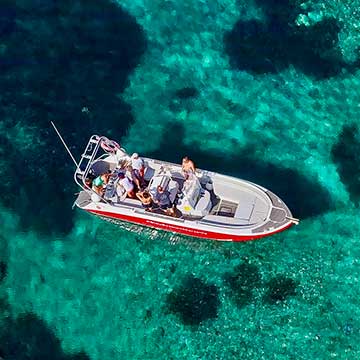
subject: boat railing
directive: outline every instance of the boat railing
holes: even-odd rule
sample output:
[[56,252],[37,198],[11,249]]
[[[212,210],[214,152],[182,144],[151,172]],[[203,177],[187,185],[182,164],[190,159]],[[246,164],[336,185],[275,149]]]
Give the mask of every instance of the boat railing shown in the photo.
[[[102,141],[106,141],[108,140],[105,136],[92,135],[89,140],[86,146],[84,151],[81,156],[76,168],[74,175],[74,179],[77,185],[81,187],[83,190],[88,191],[95,194],[101,198],[105,203],[111,204],[102,196],[101,196],[85,183],[88,176],[89,172],[99,150]],[[100,159],[103,155],[99,157]]]
[[230,228],[244,228],[249,227],[249,228],[255,225],[254,223],[244,224],[237,224],[235,223],[227,224],[223,222],[205,219],[201,219],[201,220],[197,222],[200,224],[209,225],[209,224],[215,227]]
[[85,150],[82,154],[76,168],[74,175],[74,180],[79,186],[85,190],[87,190],[86,187],[85,180],[87,176],[90,169],[92,163],[100,146],[101,137],[97,135],[92,135],[89,140],[85,148]]

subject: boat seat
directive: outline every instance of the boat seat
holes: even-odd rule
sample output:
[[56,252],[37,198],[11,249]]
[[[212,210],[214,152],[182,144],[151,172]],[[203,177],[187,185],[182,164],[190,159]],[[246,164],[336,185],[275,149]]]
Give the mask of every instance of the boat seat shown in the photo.
[[119,205],[125,205],[132,206],[138,208],[142,208],[142,206],[140,200],[136,199],[130,198],[127,197],[127,198],[119,203]]
[[170,180],[168,187],[168,191],[170,195],[169,196],[171,203],[175,203],[174,202],[179,190],[179,186],[178,182],[174,181],[175,180]]
[[146,181],[150,181],[154,175],[155,173],[155,169],[154,169],[146,164],[145,163],[144,179]]
[[167,190],[168,185],[170,180],[170,177],[166,175],[159,175],[153,177],[149,185],[149,190],[151,194],[155,194],[158,186],[161,186],[165,189],[163,190]]
[[172,177],[178,179],[180,179],[184,181],[185,179],[183,174],[179,171],[172,171],[170,172],[171,176]]
[[195,207],[195,211],[198,212],[202,213],[202,215],[207,215],[211,207],[211,199],[209,191],[205,190],[204,191],[200,196]]
[[251,217],[255,206],[256,201],[256,197],[251,195],[242,195],[241,200],[238,205],[236,209],[234,217],[237,218],[246,220],[250,220]]
[[172,180],[169,176],[165,175],[159,175],[154,177],[153,178],[150,184],[149,189],[150,194],[154,197],[157,192],[157,188],[159,185],[163,187],[165,191],[169,191],[169,197],[172,204],[174,202],[179,190],[179,185],[176,181]]

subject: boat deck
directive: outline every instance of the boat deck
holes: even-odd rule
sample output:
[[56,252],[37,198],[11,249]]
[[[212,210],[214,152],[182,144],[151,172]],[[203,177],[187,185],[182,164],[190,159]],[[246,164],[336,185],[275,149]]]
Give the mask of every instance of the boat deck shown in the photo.
[[[199,221],[213,226],[240,227],[252,227],[254,232],[262,232],[282,225],[288,221],[286,217],[291,215],[285,204],[275,195],[251,183],[224,175],[203,171],[199,171],[198,177],[203,192],[209,193],[211,204],[209,211],[203,216],[184,214],[178,208],[175,216],[177,218],[193,222]],[[181,172],[181,167],[177,165],[150,159],[145,159],[147,165],[146,178],[150,187],[152,179],[157,178],[162,179],[162,177],[170,179],[167,183],[171,182],[175,185],[176,190],[172,197],[175,207],[178,200],[178,195],[181,194],[185,180]],[[108,202],[115,208],[125,208],[138,213],[145,213],[145,210],[138,199],[128,198]],[[108,159],[102,159],[97,161],[93,164],[93,168],[96,174],[106,171],[115,169],[116,164],[111,161],[111,157]],[[80,207],[87,206],[91,201],[91,195],[86,196],[82,191],[76,203]],[[159,209],[154,209],[151,213],[151,217],[157,216],[161,218],[165,217],[171,218]]]
[[238,205],[238,203],[233,202],[225,200],[221,200],[219,199],[217,203],[212,209],[210,212],[210,215],[214,215],[228,217],[232,218],[236,216],[235,215]]

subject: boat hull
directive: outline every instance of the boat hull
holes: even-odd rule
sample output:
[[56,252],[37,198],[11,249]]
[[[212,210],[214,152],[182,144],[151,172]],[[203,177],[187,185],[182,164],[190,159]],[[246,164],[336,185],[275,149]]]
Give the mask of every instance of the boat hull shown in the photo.
[[[149,193],[155,194],[159,186],[166,187],[169,194],[169,199],[176,207],[176,216],[170,216],[156,209],[150,212],[145,210],[138,199],[120,195],[114,191],[116,178],[107,188],[102,199],[93,190],[85,188],[78,195],[75,205],[88,212],[111,221],[115,221],[121,225],[132,224],[192,237],[222,241],[247,241],[270,236],[291,227],[295,220],[285,203],[277,196],[265,188],[251,182],[229,176],[199,169],[194,177],[185,178],[180,165],[171,163],[162,162],[154,159],[144,158],[147,170],[143,176],[148,183]],[[115,171],[118,161],[111,156],[107,156],[88,163],[87,170],[91,163],[92,176]],[[82,172],[78,169],[73,178],[86,182],[86,171]],[[91,160],[95,155],[90,155]]]
[[290,228],[293,224],[292,222],[288,222],[281,227],[277,228],[270,232],[255,234],[246,234],[240,235],[230,234],[194,228],[160,221],[156,220],[117,213],[94,209],[87,209],[88,212],[103,218],[115,220],[143,226],[155,229],[197,238],[208,239],[219,241],[242,242],[258,239],[276,234]]

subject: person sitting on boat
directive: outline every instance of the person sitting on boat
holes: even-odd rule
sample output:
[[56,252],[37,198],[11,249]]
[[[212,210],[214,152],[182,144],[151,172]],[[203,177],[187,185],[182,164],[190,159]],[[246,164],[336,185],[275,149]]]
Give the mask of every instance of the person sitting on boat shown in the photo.
[[157,191],[153,199],[154,203],[158,205],[159,208],[169,215],[173,215],[174,211],[173,206],[170,200],[169,193],[169,192],[164,189],[160,184],[157,188]]
[[91,189],[92,187],[93,179],[92,179],[89,177],[88,176],[85,180],[85,184],[87,188]]
[[126,168],[126,174],[132,181],[136,186],[137,188],[137,190],[142,190],[145,186],[143,182],[139,177],[136,170],[130,165],[129,164]]
[[143,187],[144,183],[144,176],[145,168],[143,159],[136,153],[133,153],[131,157],[131,166],[137,179],[139,184],[139,188]]
[[185,178],[186,180],[190,175],[191,174],[195,174],[196,169],[195,168],[194,162],[186,156],[182,159],[182,171]]
[[127,165],[131,163],[131,159],[129,155],[124,151],[126,150],[119,148],[116,152],[116,159],[118,163],[118,168],[123,168],[127,166]]
[[123,187],[126,192],[127,196],[131,198],[135,198],[134,185],[132,181],[123,173],[122,172],[118,174],[119,180],[119,184]]
[[106,184],[110,181],[109,180],[111,174],[109,173],[104,173],[99,176],[95,178],[92,182],[92,188],[95,192],[101,196],[103,195]]
[[152,211],[153,200],[149,192],[150,191],[145,190],[144,191],[140,191],[136,193],[136,197],[140,200],[143,207],[147,211]]

